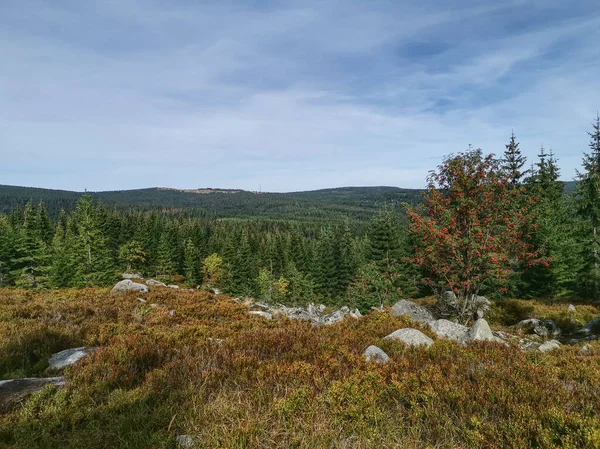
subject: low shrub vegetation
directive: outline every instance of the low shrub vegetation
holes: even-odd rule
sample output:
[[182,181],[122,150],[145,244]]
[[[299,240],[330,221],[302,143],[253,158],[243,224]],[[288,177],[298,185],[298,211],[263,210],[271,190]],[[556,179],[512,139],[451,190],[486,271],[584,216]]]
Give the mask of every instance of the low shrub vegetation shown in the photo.
[[[106,289],[64,290],[34,293],[13,289],[0,289],[0,379],[42,374],[44,361],[53,352],[75,346],[99,346],[98,350],[67,370],[64,388],[49,386],[9,413],[0,415],[0,448],[176,448],[176,435],[187,434],[202,448],[303,448],[326,447],[355,448],[387,447],[418,448],[600,448],[600,342],[587,343],[591,350],[584,354],[578,346],[565,346],[549,354],[523,352],[518,348],[489,343],[474,344],[464,347],[448,340],[436,340],[431,349],[411,348],[382,338],[400,327],[416,327],[433,337],[426,328],[377,310],[358,320],[350,318],[331,326],[317,327],[305,322],[268,320],[247,314],[247,307],[226,297],[203,292],[155,288],[142,304],[134,294],[111,296]],[[525,311],[516,303],[501,306],[498,321],[505,325],[526,315],[544,318],[567,308],[529,301],[534,309]],[[365,363],[362,353],[371,344],[379,345],[391,358],[388,364]],[[578,306],[573,318],[582,320],[599,311],[591,306]]]

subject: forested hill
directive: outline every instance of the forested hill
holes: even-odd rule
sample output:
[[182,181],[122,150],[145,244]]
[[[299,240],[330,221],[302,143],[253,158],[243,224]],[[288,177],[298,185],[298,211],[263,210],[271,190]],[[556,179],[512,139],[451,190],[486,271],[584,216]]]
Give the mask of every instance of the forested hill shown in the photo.
[[[421,191],[414,189],[405,189],[394,187],[345,187],[302,192],[284,193],[261,193],[238,190],[214,189],[181,190],[165,188],[152,188],[120,191],[88,192],[95,199],[109,206],[178,210],[193,209],[204,216],[232,218],[264,218],[310,220],[331,220],[347,218],[358,219],[368,219],[385,204],[397,208],[404,202],[413,204],[421,200]],[[68,211],[73,210],[77,201],[84,193],[80,192],[0,185],[0,213],[7,213],[15,207],[22,207],[30,200],[36,203],[43,201],[50,214],[55,217],[62,208]]]

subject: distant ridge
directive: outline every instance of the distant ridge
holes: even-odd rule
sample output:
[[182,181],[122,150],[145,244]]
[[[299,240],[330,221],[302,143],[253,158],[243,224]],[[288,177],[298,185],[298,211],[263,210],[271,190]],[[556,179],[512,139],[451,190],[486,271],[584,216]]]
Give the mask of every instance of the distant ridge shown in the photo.
[[216,218],[252,218],[256,217],[276,219],[319,220],[368,219],[379,209],[385,205],[399,209],[402,202],[414,204],[420,201],[422,191],[417,189],[407,189],[386,186],[366,187],[346,187],[284,193],[255,192],[236,189],[207,188],[189,189],[179,189],[160,187],[130,190],[95,192],[79,192],[28,187],[0,185],[0,213],[6,213],[17,207],[22,207],[29,201],[37,202],[43,201],[52,216],[56,216],[61,209],[72,210],[80,197],[86,193],[108,206],[179,211],[191,209],[203,211],[206,216]]

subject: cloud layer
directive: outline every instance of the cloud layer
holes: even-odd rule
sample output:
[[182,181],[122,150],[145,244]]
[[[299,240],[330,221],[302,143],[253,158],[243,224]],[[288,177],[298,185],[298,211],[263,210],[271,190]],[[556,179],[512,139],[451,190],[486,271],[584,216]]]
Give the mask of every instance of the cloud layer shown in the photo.
[[0,183],[54,188],[99,190],[162,186],[181,188],[218,187],[288,191],[350,185],[423,186],[427,171],[437,166],[443,155],[465,149],[469,144],[500,154],[513,128],[525,154],[533,160],[541,144],[556,150],[564,179],[572,179],[588,142],[586,132],[600,105],[600,4],[596,1],[521,0],[490,2],[456,0],[388,1],[295,1],[217,2],[138,0],[39,1],[5,0],[0,3]]

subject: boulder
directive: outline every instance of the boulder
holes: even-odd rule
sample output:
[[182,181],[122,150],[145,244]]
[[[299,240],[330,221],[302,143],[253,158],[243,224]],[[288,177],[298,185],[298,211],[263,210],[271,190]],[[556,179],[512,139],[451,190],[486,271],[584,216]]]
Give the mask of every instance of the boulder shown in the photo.
[[383,350],[376,346],[372,345],[365,350],[364,355],[366,361],[369,362],[382,363],[386,363],[389,361],[389,357]]
[[468,331],[466,338],[466,341],[483,341],[502,342],[502,340],[494,335],[489,325],[485,319],[481,318],[476,320]]
[[123,273],[121,276],[122,279],[130,279],[128,280],[137,279],[141,279],[144,277],[139,273]]
[[562,345],[556,340],[549,340],[538,347],[538,351],[546,353],[554,350],[559,348]]
[[48,378],[26,378],[0,381],[0,412],[9,410],[18,404],[32,394],[41,390],[47,385],[64,386],[64,377],[50,377]]
[[573,304],[569,304],[567,310],[569,312],[575,312],[576,310],[575,306]]
[[98,348],[92,347],[79,347],[64,350],[52,355],[48,361],[49,365],[46,371],[51,372],[55,372],[60,371],[86,357]]
[[166,287],[166,286],[167,285],[162,282],[152,279],[148,280],[146,282],[147,285],[157,286]]
[[193,447],[195,443],[195,439],[192,437],[188,435],[182,434],[183,435],[178,435],[176,438],[176,442],[179,448],[191,448]]
[[435,319],[429,310],[410,301],[405,300],[401,300],[392,306],[390,313],[393,316],[400,316],[405,315],[410,317],[413,321],[418,322],[426,323]]
[[399,329],[385,337],[385,339],[388,339],[402,342],[408,346],[424,346],[429,347],[433,344],[433,340],[424,334],[420,331],[416,329],[408,328],[402,328],[404,329]]
[[180,287],[179,286],[174,284],[167,285],[168,288],[176,289],[180,289]]
[[600,317],[597,317],[589,322],[580,329],[575,332],[575,334],[585,337],[595,335],[600,335]]
[[530,319],[524,320],[518,323],[517,326],[526,329],[531,329],[537,335],[544,338],[553,337],[560,335],[560,329],[553,320],[541,320],[532,318]]
[[259,316],[269,320],[272,319],[272,314],[268,312],[262,311],[250,311],[249,314]]
[[136,283],[128,279],[127,280],[123,280],[119,282],[115,285],[111,291],[111,293],[116,294],[122,294],[131,291],[139,292],[143,293],[147,293],[149,290],[147,286],[143,284]]
[[430,321],[428,324],[431,330],[439,337],[462,342],[466,339],[469,328],[465,326],[459,324],[445,319],[439,319],[434,321]]

